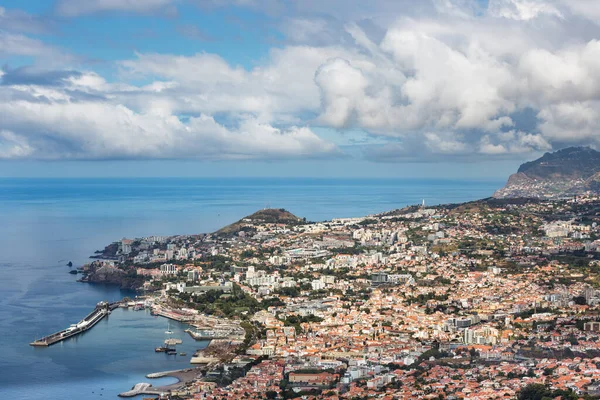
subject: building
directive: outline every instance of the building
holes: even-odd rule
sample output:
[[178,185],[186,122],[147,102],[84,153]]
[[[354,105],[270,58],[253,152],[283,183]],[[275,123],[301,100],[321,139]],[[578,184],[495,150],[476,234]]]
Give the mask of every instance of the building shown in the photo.
[[373,286],[381,285],[387,283],[388,281],[388,275],[385,273],[373,273],[371,277],[371,282]]
[[194,282],[198,280],[199,278],[199,274],[197,270],[192,270],[194,271],[188,271],[188,274],[187,279]]
[[326,372],[316,373],[291,372],[289,375],[289,383],[304,386],[328,386],[334,383],[336,379],[337,375]]
[[132,248],[133,240],[124,238],[121,241],[121,253],[126,255],[131,253],[132,252]]
[[592,322],[586,322],[584,325],[584,331],[600,332],[600,322],[594,321],[590,321]]
[[160,267],[160,271],[162,275],[173,275],[177,273],[177,269],[175,265],[173,264],[162,264]]
[[314,280],[311,282],[312,290],[321,290],[325,288],[326,286],[326,284],[321,280]]

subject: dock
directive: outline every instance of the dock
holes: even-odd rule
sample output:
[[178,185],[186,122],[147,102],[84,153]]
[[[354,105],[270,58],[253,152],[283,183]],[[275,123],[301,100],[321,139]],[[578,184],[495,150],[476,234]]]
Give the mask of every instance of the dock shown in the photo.
[[68,328],[44,337],[36,340],[29,345],[39,347],[47,347],[56,343],[57,343],[84,332],[90,329],[106,316],[109,315],[112,310],[118,307],[119,303],[100,302],[96,306],[94,310],[78,323],[72,325]]
[[152,378],[171,377],[176,378],[178,382],[170,385],[155,387],[148,383],[139,383],[133,386],[131,390],[119,394],[118,397],[133,397],[141,395],[161,395],[169,393],[170,394],[185,390],[186,385],[202,376],[202,373],[206,371],[206,368],[200,368],[196,367],[182,370],[170,371],[148,374],[147,378]]
[[194,331],[187,329],[184,332],[188,333],[192,338],[198,341],[203,341],[217,339],[224,339],[229,336],[230,332],[210,330]]

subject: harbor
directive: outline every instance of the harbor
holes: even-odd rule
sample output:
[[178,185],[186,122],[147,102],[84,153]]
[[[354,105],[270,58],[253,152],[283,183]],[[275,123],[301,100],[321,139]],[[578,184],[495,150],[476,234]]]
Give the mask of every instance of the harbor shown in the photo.
[[154,387],[149,383],[139,383],[133,386],[131,390],[119,394],[118,396],[124,398],[133,397],[141,395],[152,395],[175,394],[179,391],[184,389],[187,384],[202,376],[205,371],[206,373],[206,368],[198,367],[181,370],[161,372],[146,375],[146,378],[151,379],[170,377],[179,380],[176,383],[169,385]]
[[98,303],[93,311],[80,321],[63,330],[41,338],[30,343],[31,346],[40,347],[47,347],[82,333],[90,329],[105,317],[109,315],[111,311],[119,306],[118,302],[113,303],[103,302]]

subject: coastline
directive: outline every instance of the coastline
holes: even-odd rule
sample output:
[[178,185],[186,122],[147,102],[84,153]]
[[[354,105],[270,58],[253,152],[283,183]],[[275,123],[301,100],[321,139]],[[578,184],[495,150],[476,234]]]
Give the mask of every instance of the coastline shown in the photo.
[[146,378],[151,379],[155,379],[168,377],[177,379],[177,382],[169,385],[155,387],[151,384],[145,382],[134,385],[131,390],[120,393],[118,396],[124,398],[134,397],[140,395],[160,395],[163,393],[173,393],[184,387],[189,383],[199,378],[202,373],[206,370],[200,366],[195,368],[189,368],[181,370],[159,372],[155,373],[147,374]]
[[[36,325],[22,324],[21,330],[3,332],[8,351],[5,359],[12,365],[5,376],[6,382],[14,382],[14,391],[8,393],[15,399],[39,396],[37,389],[25,385],[33,379],[33,371],[38,385],[50,398],[86,398],[90,393],[84,384],[74,384],[73,377],[82,383],[99,375],[79,357],[98,359],[94,366],[103,370],[109,368],[123,377],[116,379],[102,372],[102,382],[92,385],[98,395],[100,386],[105,387],[104,397],[130,387],[150,371],[127,361],[123,354],[132,354],[136,359],[162,363],[155,370],[180,368],[143,350],[133,351],[141,345],[152,351],[161,338],[124,344],[113,337],[113,332],[128,336],[156,333],[161,335],[167,324],[163,319],[159,324],[129,323],[129,315],[118,310],[109,317],[110,323],[102,323],[76,340],[67,341],[61,346],[36,351],[28,346],[16,348],[8,343],[22,342],[53,330],[61,329],[79,320],[96,302],[107,299],[112,301],[134,295],[131,290],[121,291],[118,285],[106,283],[77,284],[73,276],[61,273],[64,261],[55,266],[53,261],[70,259],[81,266],[89,256],[89,251],[124,235],[133,236],[156,233],[167,234],[204,232],[219,228],[240,217],[263,206],[265,196],[272,204],[283,205],[312,220],[330,219],[338,216],[359,215],[391,209],[393,205],[411,204],[423,197],[423,193],[432,193],[426,182],[416,187],[410,183],[393,181],[368,186],[368,194],[383,193],[375,202],[362,203],[360,196],[333,209],[318,198],[312,199],[322,191],[309,180],[307,189],[299,182],[290,188],[288,179],[281,182],[261,181],[261,193],[246,195],[240,191],[233,193],[221,191],[217,181],[210,185],[203,181],[194,181],[197,185],[181,184],[194,202],[183,200],[176,189],[165,201],[164,194],[153,196],[154,190],[143,190],[151,182],[116,182],[118,196],[106,197],[106,186],[114,182],[44,180],[57,195],[45,198],[50,201],[42,208],[36,203],[30,202],[28,182],[21,183],[23,189],[3,205],[8,223],[22,226],[23,230],[5,237],[6,261],[20,265],[18,269],[4,269],[4,282],[8,284],[3,292],[10,307],[5,308],[7,323],[18,325],[23,317],[35,319]],[[448,202],[479,198],[496,187],[496,183],[485,186],[478,183],[462,191],[433,197],[425,195],[428,203],[441,200]],[[362,187],[351,183],[333,181],[326,184],[339,188],[327,196],[328,201],[362,192]],[[20,245],[39,235],[52,239],[52,247],[36,253],[23,252]],[[10,205],[19,200],[19,210],[41,213],[37,224],[23,224],[23,214],[15,213]],[[76,196],[75,207],[65,216],[59,202],[72,196]],[[222,204],[206,203],[203,197],[209,190],[212,195],[224,200]],[[44,371],[29,368],[46,358],[52,355]],[[226,202],[233,197],[245,196],[244,204]],[[58,355],[75,350],[76,342],[80,356]],[[286,191],[276,189],[285,184]],[[111,332],[106,332],[104,326],[110,326]],[[22,393],[16,393],[16,387],[21,387]],[[85,209],[77,208],[79,204],[85,204]],[[441,184],[433,185],[437,190]],[[296,194],[289,196],[289,190]],[[140,192],[144,201],[140,202]]]

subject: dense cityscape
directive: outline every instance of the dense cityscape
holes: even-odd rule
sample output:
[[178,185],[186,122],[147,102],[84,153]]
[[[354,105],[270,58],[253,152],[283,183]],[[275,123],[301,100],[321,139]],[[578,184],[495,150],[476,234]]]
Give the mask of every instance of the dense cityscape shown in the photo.
[[582,195],[568,199],[548,200],[492,199],[462,204],[430,207],[421,205],[362,218],[336,219],[324,222],[307,222],[283,210],[265,209],[210,235],[123,239],[108,246],[91,265],[84,267],[87,280],[119,276],[123,282],[140,282],[146,304],[154,313],[197,326],[189,332],[204,339],[214,337],[209,346],[192,357],[191,362],[202,366],[196,376],[170,389],[172,398],[218,399],[231,398],[387,398],[472,399],[505,398],[588,398],[600,394],[600,334],[598,272],[600,268],[600,196]]
[[600,400],[600,0],[0,0],[0,377],[0,399],[103,400],[232,400],[236,399],[431,400]]

